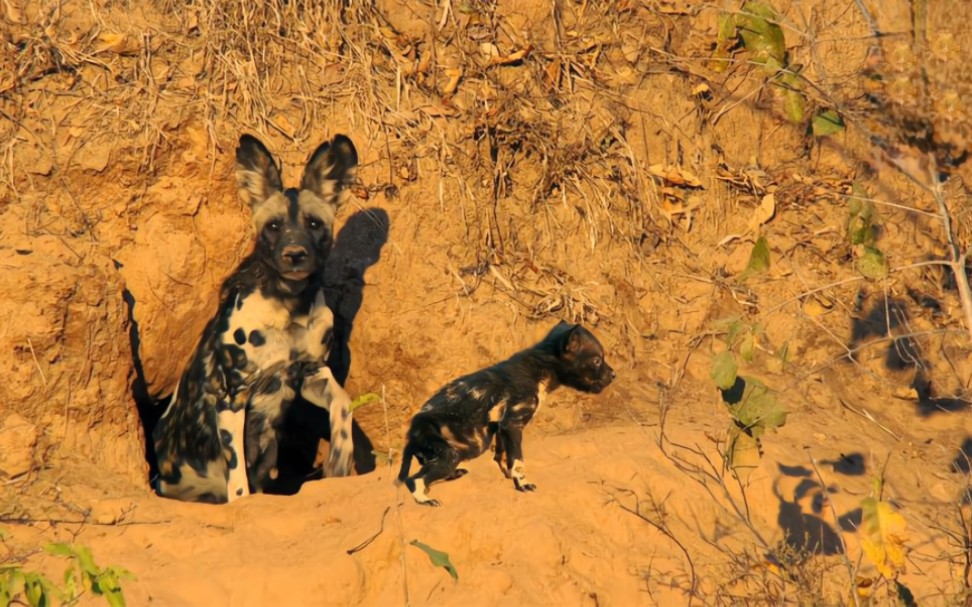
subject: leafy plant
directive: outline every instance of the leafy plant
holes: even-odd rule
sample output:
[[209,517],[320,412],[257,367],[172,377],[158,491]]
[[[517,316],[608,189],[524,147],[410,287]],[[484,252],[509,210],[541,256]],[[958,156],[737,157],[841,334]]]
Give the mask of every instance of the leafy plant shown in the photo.
[[847,237],[850,244],[854,248],[857,255],[857,269],[864,276],[871,279],[879,279],[887,276],[889,269],[887,261],[883,253],[876,245],[877,237],[879,231],[878,216],[873,203],[868,199],[866,191],[858,184],[854,182],[848,208],[849,217],[847,225]]
[[428,555],[433,565],[437,567],[443,567],[455,581],[458,581],[458,574],[456,568],[452,565],[447,553],[435,549],[413,538],[410,544],[420,549]]
[[[775,10],[770,4],[756,0],[747,1],[740,12],[721,14],[719,18],[716,46],[712,56],[714,60],[713,68],[717,71],[725,70],[734,51],[740,46],[748,52],[752,63],[760,66],[781,92],[784,115],[793,123],[803,123],[807,115],[807,100],[801,88],[800,66],[791,64],[786,49],[784,33],[779,24],[779,18]],[[834,109],[820,110],[813,115],[807,131],[818,137],[833,135],[845,129],[843,120]]]
[[15,604],[25,604],[31,607],[46,607],[53,604],[54,600],[64,603],[74,603],[85,591],[104,598],[110,607],[125,607],[125,601],[121,585],[122,580],[134,579],[134,575],[122,567],[111,565],[103,568],[97,565],[89,549],[75,544],[53,543],[44,547],[49,554],[68,558],[71,562],[64,573],[64,584],[60,586],[38,572],[25,571],[19,564],[0,566],[0,607]]
[[760,440],[767,430],[775,429],[785,424],[787,412],[778,402],[774,393],[757,378],[738,375],[738,367],[731,352],[727,351],[714,356],[711,377],[718,389],[732,419],[728,432],[725,462],[741,483],[745,484],[750,474],[758,465],[761,454]]
[[758,465],[761,454],[760,440],[767,430],[775,429],[785,424],[787,412],[778,402],[774,393],[758,378],[738,375],[738,366],[732,350],[736,348],[746,361],[752,361],[762,329],[758,323],[748,323],[736,316],[719,322],[727,330],[724,339],[728,349],[714,356],[710,376],[718,389],[732,419],[728,430],[727,447],[724,457],[726,465],[732,470],[738,480],[745,485],[750,474]]

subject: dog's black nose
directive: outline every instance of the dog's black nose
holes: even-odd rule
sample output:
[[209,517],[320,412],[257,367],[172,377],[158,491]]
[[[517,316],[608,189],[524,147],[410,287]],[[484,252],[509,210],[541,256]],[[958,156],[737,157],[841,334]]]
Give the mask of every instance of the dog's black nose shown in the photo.
[[307,251],[302,246],[290,245],[284,248],[281,254],[283,258],[287,260],[292,266],[298,266],[307,256]]

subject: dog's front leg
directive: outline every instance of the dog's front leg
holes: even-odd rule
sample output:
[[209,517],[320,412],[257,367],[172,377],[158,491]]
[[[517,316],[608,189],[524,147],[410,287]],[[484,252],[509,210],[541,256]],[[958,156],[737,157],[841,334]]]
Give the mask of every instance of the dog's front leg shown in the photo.
[[507,425],[501,424],[497,436],[498,440],[497,444],[498,450],[502,444],[502,449],[505,453],[507,465],[507,477],[512,478],[516,489],[520,491],[536,491],[536,485],[527,481],[522,451],[522,438],[523,426],[515,423]]
[[249,494],[249,486],[247,474],[247,466],[244,460],[245,456],[244,442],[246,419],[245,402],[239,404],[240,399],[234,398],[232,403],[225,409],[218,412],[217,418],[220,440],[227,467],[227,501],[232,501],[238,498]]
[[324,469],[326,477],[348,476],[351,470],[353,455],[352,422],[350,406],[351,400],[347,393],[334,377],[332,372],[327,366],[323,366],[305,376],[301,393],[307,401],[329,412],[331,432],[329,456]]

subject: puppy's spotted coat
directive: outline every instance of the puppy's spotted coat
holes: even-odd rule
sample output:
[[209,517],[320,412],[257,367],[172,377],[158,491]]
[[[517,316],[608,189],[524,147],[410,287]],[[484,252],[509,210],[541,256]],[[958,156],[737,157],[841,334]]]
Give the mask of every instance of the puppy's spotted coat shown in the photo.
[[[399,478],[408,488],[418,503],[433,506],[441,504],[427,495],[428,486],[439,480],[453,480],[467,472],[457,467],[460,462],[477,457],[488,449],[495,435],[495,459],[506,476],[513,479],[515,488],[521,491],[534,491],[537,487],[527,480],[524,470],[522,447],[522,432],[535,413],[544,394],[564,385],[583,392],[600,393],[615,377],[614,370],[605,362],[603,348],[595,336],[582,326],[561,322],[539,343],[493,366],[455,380],[444,387],[430,399],[412,419],[407,436]],[[419,460],[422,468],[414,475],[409,475],[412,456]]]
[[160,472],[156,489],[161,495],[179,500],[223,503],[253,492],[262,492],[276,479],[278,452],[285,412],[298,395],[314,405],[330,411],[330,456],[324,467],[326,476],[344,476],[350,473],[352,454],[350,399],[325,364],[332,336],[333,315],[325,303],[322,282],[324,263],[333,242],[332,229],[343,189],[357,165],[357,153],[351,141],[341,134],[319,146],[306,164],[299,188],[283,188],[279,166],[265,146],[258,139],[244,134],[236,151],[236,176],[241,195],[251,207],[257,235],[256,247],[221,287],[219,309],[206,328],[171,401],[153,435]]

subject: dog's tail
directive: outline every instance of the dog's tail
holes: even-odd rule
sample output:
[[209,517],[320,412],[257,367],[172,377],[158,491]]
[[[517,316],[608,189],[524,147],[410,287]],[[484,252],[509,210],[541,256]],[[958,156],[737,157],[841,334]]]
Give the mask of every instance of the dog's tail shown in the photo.
[[408,479],[409,475],[412,457],[413,457],[415,450],[411,442],[412,441],[407,442],[402,455],[402,463],[398,478],[399,484],[404,483]]

